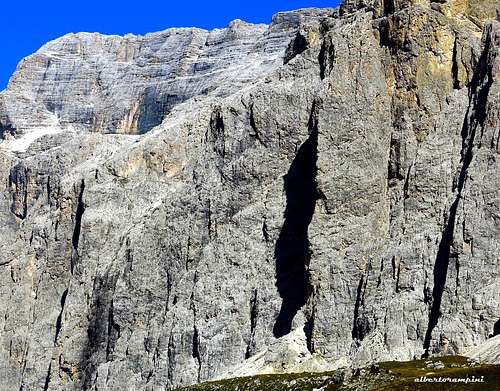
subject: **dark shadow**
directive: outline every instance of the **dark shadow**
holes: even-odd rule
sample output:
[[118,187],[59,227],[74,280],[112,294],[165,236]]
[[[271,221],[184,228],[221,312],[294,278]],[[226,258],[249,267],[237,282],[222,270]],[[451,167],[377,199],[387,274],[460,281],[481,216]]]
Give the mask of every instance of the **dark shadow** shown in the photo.
[[493,329],[493,334],[489,336],[491,337],[495,337],[494,336],[500,335],[500,320],[499,320],[494,324]]
[[320,77],[323,81],[330,73],[333,67],[335,59],[335,48],[333,44],[329,39],[325,38],[323,42],[318,56],[318,60],[320,67]]
[[395,11],[395,5],[393,0],[385,0],[383,3],[384,14],[385,16],[393,14]]
[[304,52],[308,47],[308,43],[306,37],[300,32],[298,32],[295,37],[290,43],[285,52],[284,64],[286,64],[298,55]]
[[[95,277],[90,307],[88,317],[89,323],[87,329],[87,340],[81,352],[79,366],[81,377],[81,383],[84,390],[88,390],[95,383],[97,376],[97,369],[100,364],[113,360],[114,349],[117,341],[120,336],[120,327],[116,319],[113,300],[118,275],[111,276],[107,275]],[[74,375],[70,371],[71,368],[61,367],[62,372],[67,372],[71,379]]]
[[161,93],[155,86],[146,88],[144,94],[138,120],[137,132],[140,134],[146,133],[156,126],[160,125],[165,117],[170,113],[175,106],[189,99],[189,97],[181,94]]
[[72,245],[75,251],[78,250],[81,232],[81,228],[82,218],[85,211],[85,206],[83,200],[83,196],[85,189],[85,183],[83,179],[82,179],[81,183],[78,197],[77,202],[77,207],[75,213],[75,221],[73,233],[72,238]]
[[357,340],[361,341],[369,334],[371,330],[371,326],[369,321],[365,315],[360,314],[360,310],[364,305],[364,292],[366,291],[367,279],[365,276],[362,276],[358,284],[356,299],[354,310],[354,315],[352,332],[352,336],[353,340]]
[[309,278],[308,268],[310,260],[310,254],[308,235],[308,227],[312,219],[318,194],[316,188],[316,176],[317,148],[318,136],[317,127],[312,114],[309,125],[310,136],[300,147],[284,179],[284,187],[286,195],[286,207],[284,215],[285,220],[275,247],[276,273],[276,285],[282,300],[280,312],[273,329],[274,336],[278,338],[290,332],[293,319],[300,308],[307,302],[312,290]]
[[4,140],[5,139],[7,135],[13,135],[16,133],[16,129],[10,124],[2,124],[2,122],[0,122],[0,140]]
[[451,206],[447,224],[444,231],[439,245],[433,272],[434,276],[434,284],[432,296],[432,303],[429,315],[429,321],[428,326],[424,340],[424,346],[425,352],[423,356],[427,357],[429,354],[430,343],[432,339],[432,333],[438,322],[439,318],[441,315],[441,308],[442,298],[446,283],[448,269],[453,241],[453,233],[455,228],[457,208],[458,206],[459,199],[458,197]]

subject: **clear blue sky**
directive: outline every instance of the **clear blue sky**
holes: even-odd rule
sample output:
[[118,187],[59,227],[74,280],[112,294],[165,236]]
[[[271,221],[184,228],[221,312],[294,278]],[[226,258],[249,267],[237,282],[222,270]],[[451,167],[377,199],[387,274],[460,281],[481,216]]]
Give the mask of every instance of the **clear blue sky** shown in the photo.
[[0,91],[4,89],[17,64],[21,59],[37,50],[44,43],[67,33],[83,31],[122,35],[128,33],[142,34],[165,29],[169,27],[198,27],[208,29],[226,26],[229,21],[237,18],[256,23],[269,23],[272,15],[280,11],[311,7],[336,7],[340,0],[255,0],[251,1],[225,0],[221,1],[181,0],[170,1],[166,0],[121,0],[3,0],[2,5],[2,19],[0,23]]

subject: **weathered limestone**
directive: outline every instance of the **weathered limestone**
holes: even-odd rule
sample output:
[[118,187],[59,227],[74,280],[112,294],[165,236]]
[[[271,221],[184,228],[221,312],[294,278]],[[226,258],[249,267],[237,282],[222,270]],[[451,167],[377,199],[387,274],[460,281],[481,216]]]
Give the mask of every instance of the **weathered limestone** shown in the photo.
[[461,354],[497,335],[500,316],[500,269],[499,68],[500,22],[468,12],[479,3],[364,4],[347,1],[337,10],[303,10],[275,15],[270,26],[234,22],[222,30],[173,29],[140,37],[108,37],[97,34],[68,35],[48,44],[22,62],[0,99],[0,284],[0,389],[47,390],[160,390],[233,374],[325,369],[384,360],[404,360],[432,354]]

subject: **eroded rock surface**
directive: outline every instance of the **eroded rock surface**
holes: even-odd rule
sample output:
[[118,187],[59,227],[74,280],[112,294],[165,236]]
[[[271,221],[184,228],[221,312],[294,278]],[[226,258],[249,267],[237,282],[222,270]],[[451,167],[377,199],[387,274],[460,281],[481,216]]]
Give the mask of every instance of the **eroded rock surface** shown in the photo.
[[0,390],[163,390],[241,372],[247,362],[253,373],[324,369],[347,365],[358,366],[385,360],[406,360],[434,354],[459,354],[497,334],[500,317],[500,279],[499,60],[500,26],[487,6],[468,2],[346,2],[337,10],[304,10],[276,15],[270,26],[233,22],[228,28],[210,32],[194,29],[176,29],[139,37],[107,37],[96,34],[68,35],[48,44],[22,62],[0,99],[0,280]]

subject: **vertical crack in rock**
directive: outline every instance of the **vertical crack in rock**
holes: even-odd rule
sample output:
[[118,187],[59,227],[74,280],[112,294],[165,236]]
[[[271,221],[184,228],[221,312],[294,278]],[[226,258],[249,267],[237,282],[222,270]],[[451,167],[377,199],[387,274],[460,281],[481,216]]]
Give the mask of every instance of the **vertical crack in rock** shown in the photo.
[[381,284],[382,280],[382,277],[384,269],[384,260],[382,257],[381,262],[381,264],[379,272],[377,279],[377,288],[379,288]]
[[72,237],[72,244],[74,249],[76,250],[78,249],[81,231],[81,223],[83,215],[85,210],[85,206],[83,202],[83,197],[85,186],[84,180],[81,181],[80,189],[77,201],[77,206],[75,214],[75,222],[74,229]]
[[29,340],[25,340],[24,345],[24,347],[21,360],[22,365],[21,378],[22,379],[21,390],[24,390],[25,386],[26,377],[25,376],[27,369],[28,360],[28,356],[30,352],[30,342]]
[[252,294],[250,301],[250,335],[245,354],[245,359],[249,358],[253,355],[254,351],[254,341],[255,331],[257,323],[257,290],[255,289]]
[[318,136],[316,102],[312,107],[309,123],[309,137],[300,147],[284,179],[284,188],[286,195],[286,206],[284,214],[284,222],[275,247],[276,273],[276,285],[282,300],[281,308],[273,329],[274,336],[278,338],[291,332],[292,322],[299,309],[307,302],[312,290],[309,272],[309,266],[311,255],[310,245],[308,237],[308,228],[313,216],[318,194],[316,180],[317,169],[316,165]]
[[214,151],[224,160],[226,154],[225,145],[225,126],[223,116],[220,108],[216,108],[212,114],[210,120],[210,132],[211,140],[213,144]]
[[78,197],[77,202],[77,207],[75,213],[75,217],[74,228],[72,238],[73,253],[71,265],[71,273],[73,273],[76,260],[78,256],[78,249],[81,233],[81,228],[82,218],[85,211],[85,206],[83,200],[83,196],[85,188],[85,183],[83,179],[82,179],[81,183]]
[[[82,381],[83,389],[90,389],[95,382],[97,367],[108,360],[108,352],[112,352],[117,338],[114,338],[112,332],[110,336],[110,327],[108,323],[110,319],[115,323],[113,315],[111,315],[113,297],[115,292],[118,275],[108,272],[104,275],[95,277],[92,293],[92,302],[89,311],[88,317],[89,323],[87,329],[87,342],[81,353],[80,361],[78,366],[83,370],[83,376]],[[116,329],[116,326],[111,325],[111,330]],[[111,335],[113,341],[108,341]]]
[[452,66],[451,70],[452,74],[453,86],[454,89],[460,89],[461,87],[459,78],[458,57],[458,47],[457,49],[458,42],[458,38],[456,35],[453,48],[452,59]]
[[48,205],[50,205],[51,193],[51,185],[50,183],[51,179],[50,175],[47,176],[46,185],[47,201]]
[[326,37],[323,42],[318,56],[318,60],[320,67],[320,77],[323,81],[327,75],[328,76],[333,66],[335,59],[335,48],[331,40],[327,40]]
[[486,108],[490,88],[493,83],[492,69],[488,65],[489,48],[491,44],[489,34],[486,34],[486,39],[484,43],[484,49],[479,60],[470,88],[469,99],[469,105],[462,129],[462,167],[456,187],[460,193],[463,187],[467,171],[473,157],[473,145],[478,127],[482,128],[487,115]]
[[362,275],[358,284],[355,304],[353,321],[352,336],[353,340],[357,340],[362,341],[366,335],[370,332],[370,325],[368,319],[364,316],[360,315],[360,309],[364,304],[364,295],[366,287],[368,280],[368,276]]
[[120,338],[120,325],[115,322],[114,305],[113,298],[111,301],[108,312],[108,323],[107,336],[106,357],[106,361],[109,361],[114,351],[117,340]]
[[400,292],[400,283],[401,265],[401,261],[399,261],[398,264],[397,268],[396,281],[396,289],[395,287],[396,293],[398,293]]
[[268,228],[266,220],[264,218],[262,228],[262,234],[264,239],[266,243],[268,243],[270,239],[269,236]]
[[195,358],[198,364],[198,372],[197,381],[200,382],[201,368],[201,359],[199,347],[199,336],[197,328],[195,324],[193,332],[193,339],[192,343],[193,343],[192,353],[192,357]]
[[405,181],[403,187],[403,194],[405,201],[408,197],[409,193],[409,187],[411,170],[413,166],[411,163],[410,166],[409,166],[405,177]]
[[23,164],[18,164],[11,169],[9,177],[9,186],[12,192],[12,199],[11,210],[14,215],[23,220],[27,216],[28,200],[29,171]]
[[185,269],[187,271],[189,270],[189,266],[193,261],[194,260],[190,258],[191,242],[191,235],[188,235],[187,240],[185,255],[184,259]]
[[389,186],[394,186],[396,180],[399,181],[406,179],[402,172],[401,163],[401,144],[400,135],[394,132],[391,136],[390,149],[388,165],[388,178]]
[[357,292],[354,310],[353,326],[352,331],[352,337],[353,339],[357,339],[359,338],[357,325],[357,321],[359,314],[359,309],[361,301],[361,298],[364,280],[364,276],[362,276],[358,284]]
[[[49,364],[48,371],[46,376],[44,385],[43,390],[44,391],[48,391],[51,379],[51,374],[52,360]],[[22,385],[21,387],[21,391],[23,389]]]
[[[382,18],[378,26],[379,34],[379,43],[380,47],[384,48],[384,47],[388,49],[391,53],[395,53],[396,49],[396,44],[393,39],[391,35],[391,20],[388,18]],[[384,6],[391,3],[385,1]]]
[[170,304],[170,299],[172,294],[173,284],[172,279],[171,272],[167,270],[166,275],[167,273],[167,290],[166,301],[164,317],[163,324],[165,324],[166,319],[166,314],[168,313]]
[[[194,292],[192,292],[190,300],[190,305],[193,312],[193,326],[192,349],[192,357],[196,360],[198,367],[197,381],[200,382],[201,374],[201,365],[200,342],[199,331],[196,324],[197,320],[197,315],[196,306],[194,300]],[[195,272],[195,283],[196,285],[197,276]]]
[[437,324],[441,313],[441,306],[442,298],[446,282],[447,274],[453,241],[453,234],[455,226],[457,209],[459,200],[459,196],[458,195],[450,208],[448,220],[447,222],[439,245],[433,272],[434,276],[434,284],[428,326],[424,340],[424,357],[429,356],[429,349],[433,331]]
[[170,332],[167,349],[168,364],[167,375],[167,379],[171,382],[173,381],[174,371],[175,350],[175,346],[172,332]]
[[303,329],[304,333],[306,337],[306,346],[308,350],[311,354],[315,352],[314,337],[313,339],[315,322],[316,308],[315,295],[316,291],[314,288],[313,290],[310,302],[311,302],[311,306],[310,313],[306,315],[306,322]]
[[470,87],[469,98],[469,106],[465,118],[462,130],[462,153],[461,166],[456,183],[453,190],[456,191],[456,196],[450,207],[446,224],[439,245],[433,272],[434,276],[434,283],[431,306],[427,330],[425,335],[423,347],[425,351],[422,357],[428,357],[432,338],[432,333],[441,315],[441,304],[446,282],[450,259],[455,259],[458,255],[453,251],[453,237],[456,224],[457,212],[468,170],[473,158],[473,147],[478,127],[482,126],[486,117],[486,106],[489,90],[493,82],[491,71],[488,67],[488,56],[490,44],[487,34],[487,38]]
[[56,328],[55,332],[54,343],[56,343],[62,326],[62,317],[65,305],[68,292],[67,288],[63,293],[60,300],[61,309],[56,321]]

